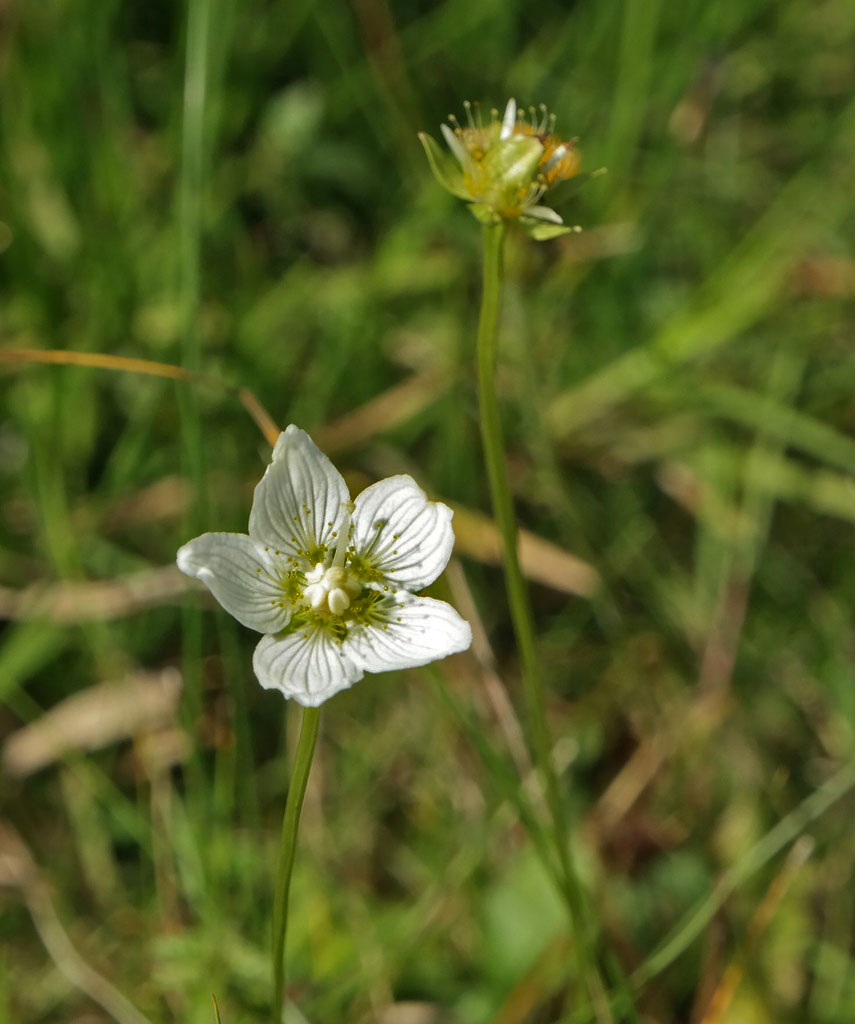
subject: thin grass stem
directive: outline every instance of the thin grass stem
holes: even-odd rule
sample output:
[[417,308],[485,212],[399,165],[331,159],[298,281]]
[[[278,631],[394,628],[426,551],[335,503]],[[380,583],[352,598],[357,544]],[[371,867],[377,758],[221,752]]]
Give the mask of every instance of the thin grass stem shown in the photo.
[[[855,788],[855,761],[849,761],[783,818],[741,856],[721,877],[715,887],[690,909],[671,931],[629,977],[629,987],[638,991],[672,965],[702,933],[732,894],[787,846],[803,834],[809,825]],[[590,1015],[584,1008],[560,1019],[559,1024],[590,1024]],[[627,1007],[628,993],[620,992],[612,1000],[612,1010],[619,1011]]]
[[[181,330],[180,357],[183,368],[190,373],[198,372],[201,362],[199,331],[201,244],[201,201],[204,183],[204,131],[210,33],[210,0],[189,0],[187,10],[180,172],[178,183],[178,247],[179,259],[178,300]],[[178,387],[177,392],[181,438],[182,469],[193,483],[193,500],[183,516],[182,533],[189,537],[205,529],[207,500],[201,415],[195,390]],[[199,609],[190,606],[182,608],[182,671],[185,681],[182,715],[185,724],[192,735],[202,716],[202,623]],[[198,804],[204,806],[205,781],[197,744],[187,767],[189,785],[195,792]]]
[[284,989],[284,957],[288,916],[288,901],[300,816],[318,735],[320,712],[319,708],[305,708],[303,714],[293,769],[289,786],[282,827],[274,897],[272,957],[273,991],[271,1005],[271,1024],[281,1024]]
[[481,434],[494,514],[502,539],[505,580],[510,610],[521,662],[530,743],[547,798],[563,880],[562,890],[566,899],[581,972],[598,1019],[603,1022],[613,1022],[605,987],[594,957],[595,938],[588,923],[583,890],[570,856],[568,824],[552,760],[542,683],[536,654],[533,616],[527,587],[520,568],[517,547],[517,526],[506,469],[503,435],[495,388],[495,374],[505,225],[501,223],[484,227],[483,289],[477,339],[477,361]]
[[847,764],[780,821],[745,853],[721,878],[718,883],[702,901],[689,911],[672,931],[634,972],[630,979],[634,986],[641,986],[666,969],[702,932],[732,893],[782,849],[797,838],[811,822],[855,787],[855,761]]

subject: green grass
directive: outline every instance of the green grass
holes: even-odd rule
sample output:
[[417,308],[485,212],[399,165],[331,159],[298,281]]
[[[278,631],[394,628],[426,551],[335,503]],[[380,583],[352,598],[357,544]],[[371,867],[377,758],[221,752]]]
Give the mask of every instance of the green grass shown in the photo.
[[[849,1024],[855,1017],[852,761],[855,756],[855,468],[853,215],[855,19],[847,1],[525,4],[194,0],[186,5],[52,0],[9,8],[0,51],[0,262],[2,347],[102,352],[184,365],[251,389],[276,420],[314,432],[420,371],[437,375],[433,396],[357,441],[338,440],[335,461],[354,483],[408,471],[438,497],[483,511],[490,507],[478,436],[474,359],[481,228],[431,177],[416,137],[470,100],[550,104],[563,134],[580,137],[584,170],[610,170],[554,204],[583,234],[540,245],[510,236],[498,382],[520,524],[594,565],[603,585],[591,599],[532,588],[554,750],[588,895],[626,974],[637,981],[641,1020],[714,1024]],[[92,586],[172,564],[177,547],[200,529],[242,530],[269,447],[231,391],[93,369],[0,363],[0,613],[14,615],[0,634],[0,737],[6,739],[87,688],[177,666],[185,679],[179,708],[158,723],[93,751],[64,734],[49,765],[24,778],[0,768],[0,1023],[37,1024],[115,1019],[212,1024],[214,991],[223,1024],[265,1020],[273,866],[298,715],[252,678],[252,636],[190,589],[100,616]],[[539,857],[539,801],[520,794],[515,765],[477,662],[467,655],[429,671],[369,678],[327,706],[306,802],[291,897],[287,975],[294,1023],[550,1024],[586,1019],[561,900]],[[522,692],[499,570],[460,556],[513,708],[522,715]],[[17,593],[86,583],[64,605],[21,603]],[[729,966],[738,983],[722,1016],[704,1015]]]

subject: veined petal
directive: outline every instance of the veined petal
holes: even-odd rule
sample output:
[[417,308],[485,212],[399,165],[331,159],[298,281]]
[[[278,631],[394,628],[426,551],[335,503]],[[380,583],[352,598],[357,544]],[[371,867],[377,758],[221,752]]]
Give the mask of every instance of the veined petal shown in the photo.
[[316,707],[341,690],[348,688],[363,677],[363,671],[347,653],[343,642],[325,629],[306,624],[284,637],[265,635],[256,647],[253,658],[253,669],[261,685],[268,689],[276,689],[306,707]]
[[282,574],[275,560],[247,535],[228,533],[206,533],[181,547],[177,554],[177,564],[181,571],[202,581],[226,611],[247,627],[265,633],[280,631],[286,627],[291,618],[291,607],[282,584]]
[[430,501],[413,479],[406,475],[398,475],[380,481],[366,488],[356,499],[352,523],[355,554],[352,564],[354,574],[365,582],[371,582],[371,576],[377,572],[395,586],[418,591],[430,583],[445,569],[453,547],[454,536],[451,524],[452,510],[442,503]]
[[400,591],[375,604],[369,624],[351,627],[343,645],[349,657],[365,671],[378,672],[420,666],[467,649],[472,639],[470,626],[448,603],[424,597],[417,597],[405,591]]
[[274,545],[288,556],[299,558],[302,562],[320,560],[318,549],[334,545],[334,537],[344,518],[349,495],[343,479],[327,457],[301,429],[291,424],[279,437],[275,446],[272,461],[255,490],[249,521],[249,535],[264,545]]

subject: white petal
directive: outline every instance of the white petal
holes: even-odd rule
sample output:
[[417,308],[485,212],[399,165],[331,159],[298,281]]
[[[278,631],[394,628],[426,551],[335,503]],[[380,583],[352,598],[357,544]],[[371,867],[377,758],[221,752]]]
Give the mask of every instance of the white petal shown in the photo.
[[412,478],[405,474],[382,480],[368,487],[356,498],[353,519],[353,541],[359,561],[382,574],[396,587],[419,590],[431,583],[445,568],[453,548],[454,536],[451,524],[452,510],[442,503],[430,501]]
[[509,99],[504,113],[500,135],[500,139],[504,140],[508,138],[512,135],[516,123],[517,107],[515,99]]
[[462,166],[465,166],[468,161],[468,154],[463,144],[453,130],[447,124],[441,124],[440,129],[442,134],[451,152]]
[[249,535],[259,542],[273,546],[302,561],[320,561],[316,550],[322,546],[332,546],[335,542],[333,535],[341,525],[349,495],[343,479],[327,457],[317,447],[305,432],[291,424],[280,436],[273,451],[273,460],[256,488],[249,520]]
[[353,626],[344,642],[346,653],[365,671],[376,672],[420,666],[466,649],[470,646],[472,637],[469,624],[446,602],[414,596],[403,590],[375,605],[372,624],[357,627]]
[[253,658],[253,668],[261,685],[268,689],[278,689],[288,698],[292,698],[303,706],[316,707],[338,692],[349,687],[363,677],[363,671],[348,655],[343,642],[324,630],[305,625],[285,637],[265,636],[256,647]]
[[202,581],[223,607],[241,623],[260,632],[279,632],[290,622],[291,608],[286,600],[281,581],[285,567],[278,568],[276,561],[247,535],[228,533],[207,533],[184,545],[177,553],[177,564],[181,571]]
[[563,220],[559,214],[551,208],[540,205],[536,205],[527,208],[524,215],[537,219],[551,223],[558,224],[563,224]]

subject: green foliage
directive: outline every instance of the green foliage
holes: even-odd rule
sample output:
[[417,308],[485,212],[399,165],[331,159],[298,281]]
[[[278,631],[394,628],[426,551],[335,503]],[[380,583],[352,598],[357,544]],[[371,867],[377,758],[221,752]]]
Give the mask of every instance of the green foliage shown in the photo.
[[[355,482],[405,470],[439,498],[488,509],[475,412],[473,356],[481,230],[461,203],[436,186],[418,142],[463,101],[549,103],[566,135],[578,135],[583,171],[609,168],[579,191],[562,185],[549,202],[585,230],[535,246],[520,231],[509,234],[499,382],[520,524],[594,565],[602,586],[585,599],[538,584],[533,592],[556,754],[600,922],[631,976],[682,922],[704,920],[699,934],[646,981],[638,1003],[651,1020],[692,1020],[731,962],[742,982],[721,1023],[848,1024],[855,1016],[852,934],[852,795],[805,804],[855,753],[853,494],[855,349],[852,343],[855,24],[848,1],[526,4],[190,0],[190,4],[50,1],[12,5],[2,44],[0,259],[3,347],[100,352],[188,365],[253,391],[277,422],[316,431],[416,373],[435,389],[376,433],[340,435],[329,451]],[[91,687],[179,666],[185,679],[179,711],[88,750],[77,732],[52,738],[54,760],[31,776],[14,775],[6,742],[0,803],[0,1023],[46,1024],[103,1015],[114,991],[153,1021],[210,1024],[215,991],[223,1024],[265,1019],[273,868],[296,723],[276,694],[261,692],[249,667],[254,636],[149,570],[169,566],[179,545],[201,529],[242,530],[268,449],[232,392],[122,373],[4,363],[0,436],[0,612],[13,618],[0,635],[0,735],[4,738]],[[472,659],[441,666],[447,701],[423,674],[369,678],[328,705],[306,803],[292,891],[287,989],[295,1020],[401,1022],[404,1002],[426,1022],[547,1024],[584,1019],[558,900],[526,826],[538,795],[514,803],[507,723]],[[513,705],[521,710],[518,673],[498,569],[464,556],[463,565]],[[776,877],[788,881],[757,938],[752,924]],[[184,107],[186,68],[207,84],[203,108]],[[814,845],[801,861],[786,852],[806,829]],[[136,581],[96,595],[95,582]],[[94,990],[81,962],[111,988]],[[736,881],[717,901],[717,880]]]

